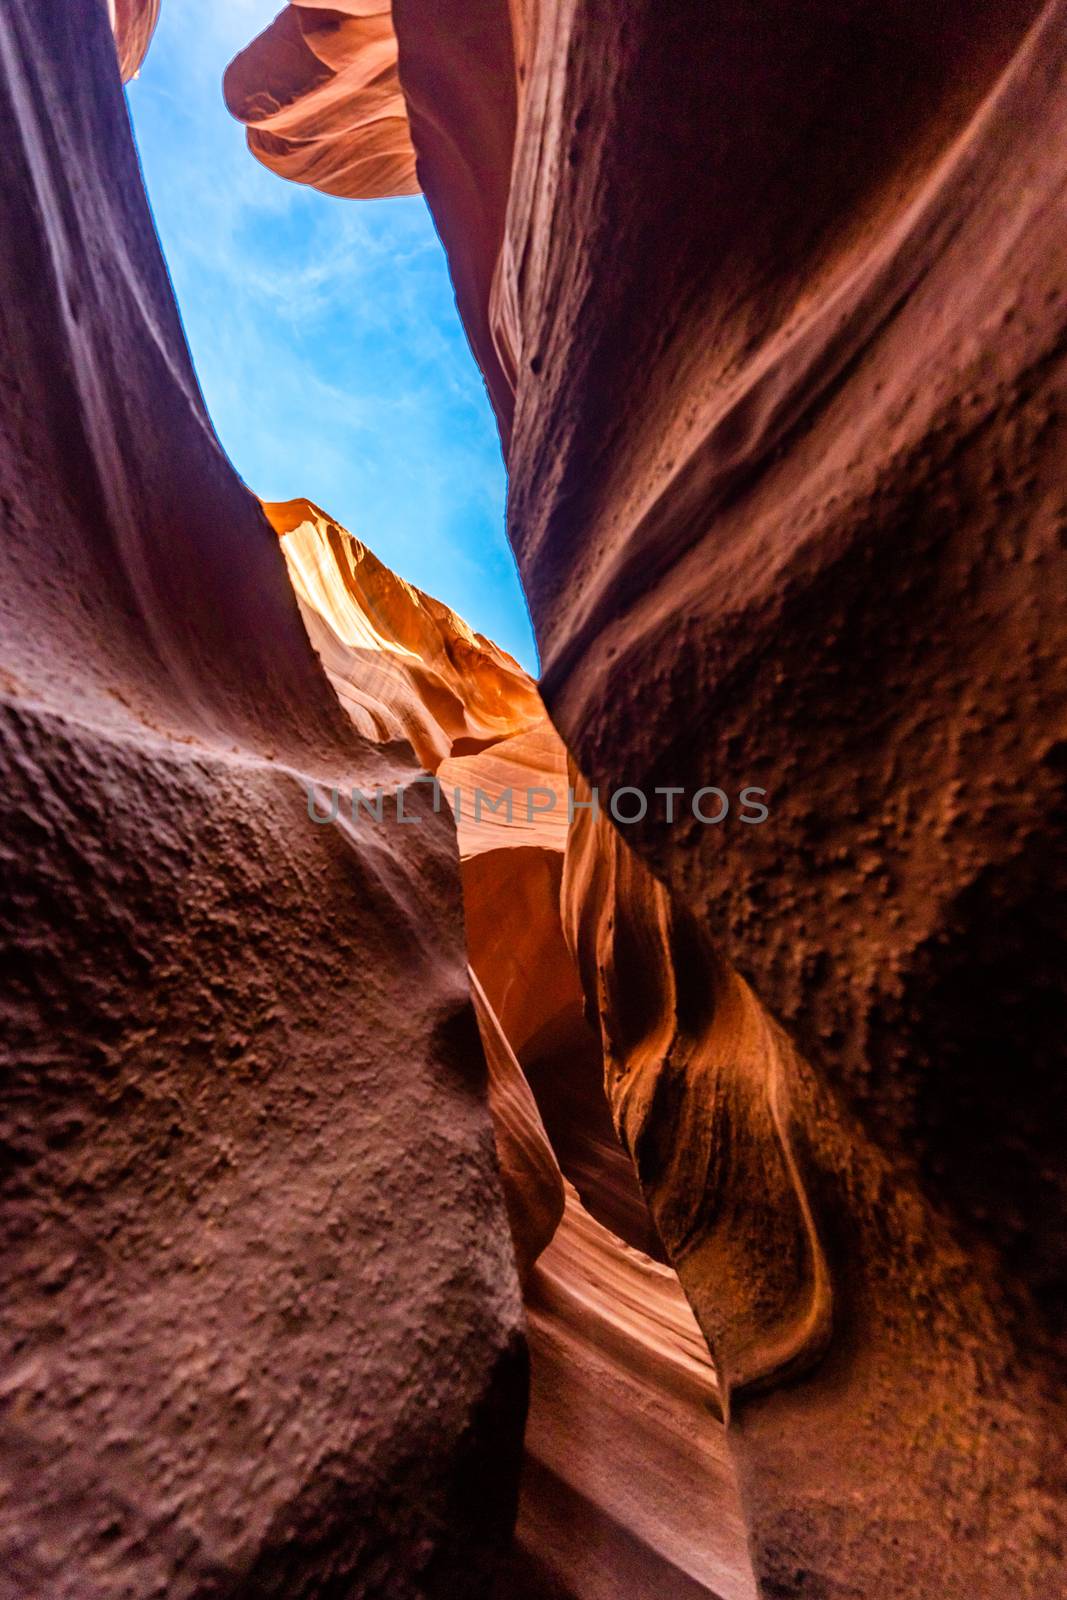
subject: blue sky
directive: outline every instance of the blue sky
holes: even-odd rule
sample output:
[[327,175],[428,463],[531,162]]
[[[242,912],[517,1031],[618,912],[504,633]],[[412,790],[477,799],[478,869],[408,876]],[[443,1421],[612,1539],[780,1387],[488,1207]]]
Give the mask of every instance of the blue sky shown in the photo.
[[536,658],[527,613],[503,527],[505,476],[488,400],[459,323],[441,246],[421,197],[369,202],[342,201],[283,181],[255,163],[221,99],[221,75],[232,56],[277,15],[281,0],[166,0],[147,62],[127,92],[147,188],[206,401],[218,434],[240,475],[265,500],[305,496],[318,502],[403,576],[448,603],[536,672]]

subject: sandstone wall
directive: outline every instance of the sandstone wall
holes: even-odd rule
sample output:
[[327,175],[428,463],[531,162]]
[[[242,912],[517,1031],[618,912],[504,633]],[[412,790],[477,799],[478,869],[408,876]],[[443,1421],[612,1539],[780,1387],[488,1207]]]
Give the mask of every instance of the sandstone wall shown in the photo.
[[821,0],[811,7],[597,0],[394,0],[398,61],[419,178],[448,251],[459,304],[508,446],[510,531],[539,637],[548,712],[589,784],[766,786],[772,818],[761,828],[666,825],[661,807],[625,834],[601,827],[574,841],[567,919],[601,1025],[616,1119],[722,1371],[762,1592],[824,1596],[1042,1596],[1063,1585],[1062,1444],[1052,1398],[1062,1377],[1064,1202],[1059,1077],[1064,1029],[1063,582],[1067,14],[1061,1],[1005,0],[983,7]]
[[372,852],[350,827],[309,820],[308,788],[410,784],[419,772],[407,746],[372,747],[347,720],[307,638],[274,532],[223,456],[205,415],[141,185],[104,5],[10,0],[0,12],[0,554],[2,1081],[0,1095],[1,1593],[12,1600],[339,1594],[450,1596],[486,1592],[514,1519],[526,1386],[521,1301],[486,1100],[486,1071],[469,994],[454,825],[415,788],[407,797],[422,826],[392,829]]

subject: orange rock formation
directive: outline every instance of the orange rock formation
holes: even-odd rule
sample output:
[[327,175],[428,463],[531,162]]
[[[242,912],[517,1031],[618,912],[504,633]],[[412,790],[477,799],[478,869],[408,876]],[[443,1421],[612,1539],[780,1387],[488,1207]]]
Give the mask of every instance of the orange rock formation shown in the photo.
[[541,646],[546,705],[586,781],[606,788],[761,784],[772,814],[763,828],[668,823],[660,806],[626,833],[640,863],[606,824],[575,835],[566,918],[600,1027],[615,1119],[723,1374],[758,1582],[766,1596],[1043,1597],[1064,1587],[1063,1436],[1052,1397],[1063,1376],[1064,1134],[1055,1091],[1064,1025],[1062,578],[1067,76],[1067,5],[1009,0],[984,8],[829,0],[765,10],[648,0],[394,0],[398,61],[419,177],[449,254],[458,303],[499,416],[510,471],[509,526]]
[[[500,1600],[522,1592],[594,1600],[654,1594],[664,1600],[754,1594],[733,1470],[727,1459],[717,1381],[699,1331],[674,1271],[632,1246],[659,1246],[629,1165],[607,1118],[602,1054],[584,1016],[577,970],[562,931],[560,893],[568,834],[568,776],[564,749],[540,707],[532,681],[508,661],[506,676],[484,647],[453,680],[457,694],[485,699],[487,672],[496,689],[497,741],[439,761],[440,790],[456,812],[474,996],[487,1054],[499,1159],[520,1271],[526,1286],[533,1387],[514,1561],[501,1580]],[[357,541],[305,501],[267,509],[280,534],[306,623],[357,726],[365,728],[366,699],[346,688],[382,679],[366,658],[372,648],[388,655],[401,639],[425,661],[452,659],[471,636],[462,620],[395,578]],[[433,704],[417,674],[407,673],[389,708],[432,755],[448,736],[427,731]],[[552,1131],[555,1155],[524,1070],[525,1066]],[[557,1158],[579,1189],[562,1182]],[[389,723],[381,717],[377,737],[390,737]],[[510,702],[516,733],[504,727]],[[540,721],[527,726],[535,703]]]
[[431,773],[448,755],[469,753],[544,722],[544,710],[534,684],[513,659],[482,635],[477,635],[449,608],[395,576],[360,542],[310,502],[300,499],[263,508],[281,538],[289,571],[311,639],[344,706],[361,734],[378,742],[404,738]]
[[568,1185],[566,1214],[527,1287],[527,1309],[532,1367],[523,1485],[516,1534],[516,1567],[523,1594],[568,1595],[593,1600],[656,1596],[656,1600],[753,1600],[756,1594],[746,1547],[743,1517],[721,1422],[716,1379],[707,1351],[674,1271],[627,1246],[589,1215]]
[[263,164],[287,179],[311,184],[331,194],[364,199],[418,193],[418,185],[404,99],[397,72],[397,46],[388,0],[304,0],[283,10],[275,22],[236,59],[225,76],[225,95],[232,113],[248,124],[248,148]]
[[528,1280],[531,1269],[556,1232],[565,1211],[563,1181],[530,1087],[475,972],[470,973],[471,989],[489,1072],[489,1098],[505,1200],[521,1280]]
[[[1063,604],[1067,0],[832,1],[753,8],[695,0],[354,0],[291,5],[230,70],[225,91],[258,157],[284,175],[353,197],[425,191],[509,454],[509,524],[546,664],[542,692],[580,788],[766,788],[767,824],[709,826],[656,805],[625,831],[586,811],[563,833],[564,752],[517,664],[386,569],[309,501],[269,507],[272,530],[211,437],[144,197],[116,77],[137,70],[159,11],[149,0],[62,6],[7,0],[0,12],[0,514],[2,1062],[1,1600],[361,1595],[800,1600],[1043,1600],[1066,1589],[1062,1416],[1065,1199],[1061,1097],[1065,910]],[[330,815],[330,791],[399,787],[417,828]],[[511,825],[473,799],[513,783],[542,796]],[[457,815],[435,804],[416,762],[438,773]],[[520,1272],[533,1373],[523,1459],[526,1376]]]

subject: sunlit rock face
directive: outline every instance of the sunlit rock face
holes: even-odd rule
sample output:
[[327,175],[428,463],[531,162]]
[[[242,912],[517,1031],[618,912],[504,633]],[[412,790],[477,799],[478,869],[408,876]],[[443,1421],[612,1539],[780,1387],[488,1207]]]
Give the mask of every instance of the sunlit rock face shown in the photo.
[[1064,930],[1063,416],[1067,6],[1010,0],[990,6],[844,3],[751,8],[582,0],[394,0],[399,67],[420,180],[448,250],[459,303],[509,449],[509,527],[537,627],[549,713],[589,784],[768,789],[766,825],[667,823],[662,806],[625,832],[641,869],[608,827],[578,838],[567,918],[602,1032],[616,1120],[722,1369],[759,1580],[766,1595],[1042,1596],[1063,1588],[1062,1443],[1049,1396],[1062,1371]]
[[561,895],[569,826],[568,773],[563,744],[542,711],[541,724],[473,755],[445,760],[437,771],[444,794],[456,812],[469,952],[490,1001],[533,1089],[563,1170],[592,1214],[634,1247],[662,1257],[662,1248],[629,1158],[616,1136],[604,1090],[604,1062],[598,1030],[588,1022],[579,972],[563,929]]
[[578,1600],[701,1600],[754,1600],[755,1591],[733,1465],[728,1452],[716,1377],[704,1342],[674,1271],[626,1245],[591,1216],[568,1184],[566,1214],[553,1240],[540,1259],[526,1291],[531,1353],[531,1399],[514,1569],[498,1598],[574,1596]]
[[[568,769],[565,749],[545,713],[534,682],[511,657],[471,629],[455,612],[398,578],[359,540],[305,499],[264,507],[278,532],[304,622],[344,708],[364,736],[386,743],[406,738],[438,782],[437,804],[451,808],[457,824],[469,958],[479,981],[480,997],[535,1091],[566,1172],[594,1213],[636,1247],[662,1253],[630,1161],[614,1132],[604,1091],[604,1066],[598,1031],[588,1024],[577,965],[564,935],[560,895],[569,831]],[[368,821],[370,792],[360,797],[359,822]],[[490,1029],[486,1042],[492,1066],[496,1046]]]
[[[796,1155],[793,1095],[803,1080],[803,1065],[736,972],[723,960],[701,922],[653,876],[605,817],[577,809],[568,847],[562,902],[566,931],[602,1026],[606,1090],[625,1147],[633,1156],[670,1258],[678,1266],[716,1355],[725,1398],[735,1405],[742,1392],[811,1365],[826,1348],[832,1328],[833,1299],[826,1259]],[[591,793],[575,776],[582,800]]]
[[366,199],[418,193],[419,188],[405,104],[397,73],[397,46],[388,0],[304,0],[283,9],[274,23],[234,61],[225,75],[224,92],[231,112],[248,125],[248,148],[263,164],[287,179],[308,183],[334,195]]
[[449,608],[398,577],[358,540],[310,502],[300,499],[263,508],[281,538],[288,566],[310,637],[343,704],[362,735],[378,742],[404,738],[427,769],[434,772],[445,757],[472,752],[545,722],[544,709],[532,680],[505,651],[475,632]]
[[159,18],[161,0],[107,0],[108,11],[115,37],[121,75],[124,82],[135,76],[144,60]]
[[[696,1600],[697,1596],[748,1597],[755,1594],[735,1476],[727,1453],[719,1386],[703,1338],[675,1272],[668,1266],[630,1161],[611,1125],[599,1036],[585,1018],[580,978],[562,926],[560,895],[568,837],[568,772],[564,747],[544,715],[527,727],[534,686],[512,663],[495,709],[502,720],[510,698],[514,729],[436,765],[441,798],[456,814],[473,991],[486,1051],[501,1176],[526,1297],[531,1359],[531,1399],[515,1547],[499,1582],[497,1600],[568,1596],[575,1600]],[[424,664],[453,655],[470,632],[460,618],[404,585],[325,515],[298,501],[282,515],[271,507],[308,628],[357,727],[367,712],[364,701],[346,695],[344,685],[381,681],[365,659],[368,648],[390,654],[399,635],[426,648]],[[391,704],[433,752],[442,741],[425,733],[431,704],[410,674]],[[408,609],[433,608],[434,630],[413,628]],[[365,624],[378,611],[372,646]],[[391,626],[381,621],[388,597]]]
[[[6,0],[0,11],[0,519],[1,956],[5,973],[0,1072],[0,1418],[5,1482],[0,1504],[0,1592],[5,1600],[485,1594],[514,1517],[526,1388],[520,1292],[488,1112],[486,1073],[469,992],[454,824],[432,808],[407,745],[371,745],[347,719],[309,643],[274,532],[221,453],[206,419],[140,181],[104,6]],[[372,848],[346,824],[316,825],[308,815],[308,792],[400,784],[420,826],[385,831]]]

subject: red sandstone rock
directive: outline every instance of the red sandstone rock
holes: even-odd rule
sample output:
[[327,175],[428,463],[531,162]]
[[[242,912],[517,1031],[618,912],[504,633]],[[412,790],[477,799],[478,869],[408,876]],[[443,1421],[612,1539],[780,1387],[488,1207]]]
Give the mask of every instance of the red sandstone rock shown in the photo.
[[[499,1600],[570,1595],[579,1600],[748,1596],[753,1592],[733,1473],[726,1456],[716,1376],[675,1272],[630,1246],[663,1250],[607,1111],[601,1048],[583,1013],[580,980],[562,928],[560,898],[568,808],[566,761],[559,739],[544,719],[542,724],[441,762],[436,775],[457,816],[473,991],[490,1070],[490,1100],[513,1239],[527,1293],[532,1365],[532,1394],[515,1553],[500,1582]],[[272,507],[311,638],[328,640],[323,655],[358,727],[367,707],[344,688],[379,678],[367,665],[368,621],[391,596],[393,643],[376,627],[373,648],[388,654],[399,632],[414,646],[410,592],[361,547],[320,513],[285,532],[306,507],[288,515]],[[438,606],[438,629],[419,636],[449,659],[467,626]],[[528,714],[532,683],[507,680],[497,708],[502,716],[510,692],[517,727]],[[557,1156],[582,1195],[568,1184],[566,1211]],[[526,813],[529,794],[555,806]]]
[[[539,1120],[516,1133],[513,1121],[528,1122],[515,1097],[534,1107],[522,1069],[529,1069],[553,1124],[552,1135],[586,1203],[634,1244],[658,1249],[645,1205],[607,1114],[600,1043],[584,1018],[581,985],[561,927],[560,894],[568,812],[566,755],[541,706],[534,682],[511,660],[449,609],[397,578],[365,546],[309,502],[299,500],[265,508],[279,534],[306,627],[346,710],[361,733],[382,743],[406,737],[439,779],[437,801],[455,813],[461,857],[468,950],[475,973],[475,998],[489,1065],[497,1145],[518,1255],[524,1273],[551,1236],[563,1205],[558,1168]],[[371,827],[371,809],[364,805],[359,823]],[[532,1158],[538,1140],[544,1145],[543,1158]],[[547,1232],[542,1220],[557,1208]],[[522,1086],[506,1087],[517,1072]]]
[[527,1281],[531,1269],[556,1232],[564,1211],[563,1181],[534,1098],[524,1074],[474,971],[470,972],[471,989],[489,1071],[489,1097],[505,1199],[521,1280]]
[[[731,1423],[761,1588],[770,1596],[1042,1597],[1063,1587],[1063,1440],[1048,1396],[1062,1379],[1063,1131],[1055,1086],[1064,1030],[1062,578],[1065,157],[1067,10],[1061,0],[925,7],[908,0],[752,8],[597,0],[395,0],[399,63],[420,180],[449,253],[458,300],[509,446],[509,524],[541,646],[547,707],[587,780],[601,785],[766,786],[772,818],[763,828],[668,826],[655,811],[626,834],[651,872],[642,872],[607,829],[582,843],[572,924],[607,1041],[615,1107],[693,1302],[739,1384]],[[833,1323],[809,1338],[805,1307],[832,1298]]]
[[[547,718],[538,695],[538,720],[476,753],[444,760],[438,769],[439,779],[456,815],[461,858],[466,862],[496,849],[532,848],[560,857],[566,846],[568,828],[567,765],[565,748]],[[524,703],[516,705],[520,727],[526,716]],[[528,679],[528,687],[536,696],[536,686]]]
[[[740,1393],[810,1366],[825,1352],[833,1324],[833,1298],[824,1249],[798,1162],[794,1087],[805,1071],[786,1038],[765,1013],[745,983],[722,959],[702,923],[649,873],[604,815],[577,809],[568,847],[562,902],[568,940],[576,951],[584,986],[602,1022],[606,1090],[623,1143],[634,1159],[669,1256],[677,1267],[712,1346],[726,1402],[733,1405]],[[590,791],[576,778],[579,795],[587,801]]]
[[472,630],[452,610],[393,574],[360,542],[310,502],[300,499],[263,508],[281,538],[288,567],[310,637],[344,706],[361,734],[375,742],[405,738],[428,771],[435,771],[446,756],[472,752],[544,722],[545,713],[532,680],[505,651]]
[[263,164],[287,179],[308,183],[333,194],[355,198],[377,198],[419,192],[404,99],[397,76],[397,47],[388,0],[304,0],[283,9],[275,21],[230,65],[223,84],[227,103],[234,116],[248,124],[248,148]]
[[9,0],[0,10],[0,335],[5,377],[0,396],[2,885],[3,956],[0,1237],[2,1277],[0,1592],[6,1600],[55,1600],[484,1593],[513,1518],[526,1390],[519,1291],[486,1104],[485,1068],[469,997],[454,827],[419,788],[407,792],[421,825],[368,839],[347,825],[317,826],[308,818],[307,787],[409,785],[419,772],[406,746],[371,746],[347,720],[308,642],[275,534],[222,455],[205,416],[141,186],[103,5]]
[[587,1600],[652,1597],[656,1600],[754,1600],[755,1593],[734,1473],[721,1424],[716,1379],[704,1343],[674,1272],[627,1246],[587,1214],[569,1185],[565,1218],[535,1271],[526,1295],[532,1370],[531,1403],[516,1542],[516,1566],[534,1594],[572,1594]]

